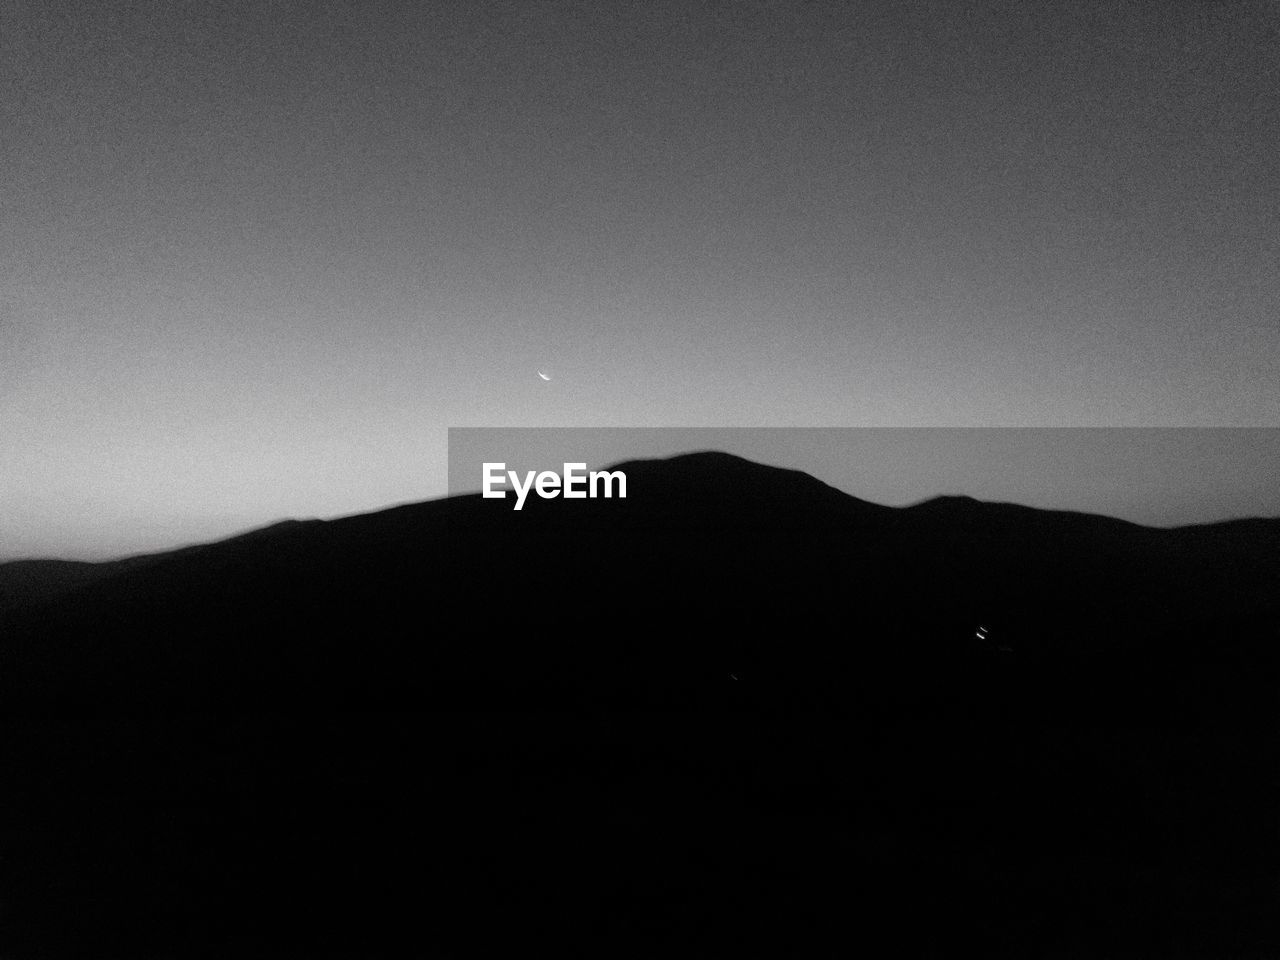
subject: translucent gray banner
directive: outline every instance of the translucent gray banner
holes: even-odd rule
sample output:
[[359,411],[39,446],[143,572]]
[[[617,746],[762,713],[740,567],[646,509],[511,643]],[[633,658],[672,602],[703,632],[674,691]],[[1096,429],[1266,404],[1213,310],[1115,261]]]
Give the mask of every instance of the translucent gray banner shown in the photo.
[[483,487],[484,464],[499,464],[522,477],[545,470],[562,475],[565,463],[581,463],[595,470],[627,460],[666,457],[698,451],[725,451],[764,464],[800,470],[861,499],[896,507],[941,495],[968,495],[978,499],[1105,514],[1153,526],[1170,526],[1252,516],[1280,516],[1280,428],[480,428],[450,428],[448,439],[449,494],[476,493]]

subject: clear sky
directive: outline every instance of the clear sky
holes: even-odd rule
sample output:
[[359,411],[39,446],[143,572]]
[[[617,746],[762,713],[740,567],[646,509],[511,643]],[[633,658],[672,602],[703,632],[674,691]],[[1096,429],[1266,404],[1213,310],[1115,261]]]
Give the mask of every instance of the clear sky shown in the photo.
[[469,425],[713,426],[1012,425],[1280,426],[1280,7],[1273,3],[809,3],[245,2],[0,0],[0,555],[99,556],[219,534],[285,516],[334,515],[444,493],[446,427]]

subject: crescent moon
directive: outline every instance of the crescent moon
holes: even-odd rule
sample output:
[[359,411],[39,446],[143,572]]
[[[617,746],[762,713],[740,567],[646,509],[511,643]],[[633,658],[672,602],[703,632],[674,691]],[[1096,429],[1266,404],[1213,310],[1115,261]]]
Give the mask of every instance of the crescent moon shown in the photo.
[[538,376],[544,381],[550,381],[552,378],[541,371],[538,371]]

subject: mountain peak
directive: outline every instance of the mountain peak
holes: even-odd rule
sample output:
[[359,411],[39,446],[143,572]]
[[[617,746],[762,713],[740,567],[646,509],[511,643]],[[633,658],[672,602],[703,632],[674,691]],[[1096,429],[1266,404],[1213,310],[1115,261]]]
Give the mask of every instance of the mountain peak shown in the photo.
[[624,461],[611,465],[610,469],[623,471],[629,477],[628,498],[651,506],[655,501],[686,506],[724,516],[776,511],[780,515],[810,512],[816,509],[834,509],[844,512],[851,508],[874,510],[887,509],[858,499],[802,471],[759,463],[724,451],[706,450],[667,457]]

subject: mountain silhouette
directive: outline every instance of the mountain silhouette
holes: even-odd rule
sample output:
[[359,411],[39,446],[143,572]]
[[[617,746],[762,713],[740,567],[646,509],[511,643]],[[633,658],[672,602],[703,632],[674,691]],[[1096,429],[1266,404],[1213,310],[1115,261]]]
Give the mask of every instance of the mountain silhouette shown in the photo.
[[[779,689],[861,682],[867,665],[906,668],[914,685],[936,665],[972,655],[977,628],[1025,658],[1105,656],[1112,672],[1127,658],[1211,660],[1244,650],[1261,656],[1278,608],[1274,575],[1280,555],[1280,522],[1262,520],[1165,530],[1102,517],[945,497],[897,510],[860,501],[800,472],[766,467],[723,453],[699,453],[617,465],[630,479],[627,499],[543,500],[532,495],[518,514],[508,501],[460,496],[330,521],[286,522],[212,544],[106,564],[29,563],[0,565],[0,593],[22,573],[30,603],[10,605],[0,621],[9,640],[0,652],[0,686],[9,700],[54,696],[78,705],[102,698],[204,700],[356,697],[509,695],[575,691],[607,702],[625,687],[638,696],[700,689],[732,669]],[[756,642],[767,634],[792,637],[787,644]]]
[[1280,794],[1274,722],[1280,521],[1260,519],[1165,530],[1113,519],[946,496],[901,509],[861,501],[802,473],[710,452],[616,464],[628,476],[626,499],[508,501],[463,495],[329,521],[290,521],[222,541],[108,564],[0,564],[0,755],[10,786],[0,844],[0,949],[12,955],[179,956],[250,955],[486,956],[544,943],[578,956],[719,955],[744,949],[803,956],[860,949],[923,957],[977,950],[988,956],[1267,956],[1279,943],[1274,907],[1280,850],[1273,820]]

